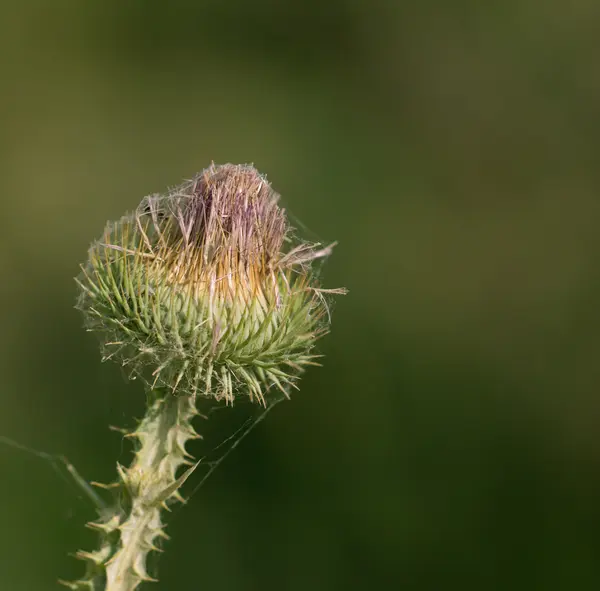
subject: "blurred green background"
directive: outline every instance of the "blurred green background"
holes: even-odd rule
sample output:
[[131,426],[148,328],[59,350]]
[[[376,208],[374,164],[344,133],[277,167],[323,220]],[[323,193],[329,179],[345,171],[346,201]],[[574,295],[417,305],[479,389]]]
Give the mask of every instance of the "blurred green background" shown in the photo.
[[[126,384],[117,365],[101,364],[95,339],[81,328],[73,276],[106,222],[135,207],[144,195],[166,189],[214,162],[254,163],[281,194],[287,208],[319,239],[340,241],[323,274],[326,286],[348,286],[351,294],[335,303],[333,331],[320,345],[326,365],[305,375],[300,392],[274,410],[170,521],[167,551],[160,561],[158,590],[221,590],[504,589],[581,590],[600,587],[600,234],[600,80],[599,59],[600,4],[587,0],[536,2],[532,0],[388,2],[342,0],[291,2],[112,0],[79,2],[27,0],[0,4],[0,190],[2,229],[0,240],[0,434],[46,452],[65,454],[87,479],[111,480],[116,459],[127,461],[129,449],[107,425],[130,425],[144,398],[140,385]],[[82,566],[66,554],[94,545],[93,535],[82,524],[95,515],[74,486],[57,475],[49,461],[0,445],[0,590],[7,591],[57,590],[56,579],[78,577]]]

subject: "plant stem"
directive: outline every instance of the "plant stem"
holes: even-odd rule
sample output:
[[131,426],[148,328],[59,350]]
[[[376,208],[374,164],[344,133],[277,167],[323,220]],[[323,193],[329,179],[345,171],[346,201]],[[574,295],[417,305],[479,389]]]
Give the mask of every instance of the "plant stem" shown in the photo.
[[[198,437],[190,422],[197,413],[194,397],[187,395],[176,395],[163,390],[154,390],[149,395],[148,410],[136,429],[125,436],[135,439],[137,443],[133,461],[128,469],[117,463],[118,481],[104,487],[116,489],[116,503],[100,517],[99,522],[87,524],[100,532],[100,549],[94,552],[78,552],[77,557],[87,562],[87,572],[83,578],[74,582],[61,582],[73,590],[82,591],[135,591],[143,581],[155,581],[148,573],[146,561],[149,552],[156,549],[157,538],[165,537],[161,515],[162,510],[175,501],[183,501],[179,489],[197,465],[192,463],[184,447],[189,440]],[[177,473],[183,465],[192,466],[178,477]]]

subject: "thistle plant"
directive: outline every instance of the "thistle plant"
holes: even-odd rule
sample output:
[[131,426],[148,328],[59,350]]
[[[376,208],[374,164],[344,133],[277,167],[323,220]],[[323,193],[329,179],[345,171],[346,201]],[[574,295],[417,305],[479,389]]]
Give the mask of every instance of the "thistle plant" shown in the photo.
[[162,513],[172,504],[183,500],[179,489],[197,466],[186,449],[187,442],[200,437],[192,424],[201,401],[211,400],[227,406],[242,398],[265,407],[278,391],[287,397],[306,366],[317,364],[313,348],[316,340],[329,330],[328,295],[343,290],[324,290],[319,286],[314,262],[329,255],[332,247],[300,241],[294,234],[270,184],[251,165],[213,165],[165,195],[147,195],[134,212],[108,224],[101,239],[93,243],[78,281],[80,292],[77,307],[83,312],[87,329],[99,333],[104,358],[121,362],[132,378],[141,378],[147,386],[146,414],[126,436],[134,442],[134,456],[129,468],[117,463],[117,479],[104,487],[111,492],[112,502],[89,527],[99,531],[99,544],[96,550],[76,553],[86,564],[86,573],[80,580],[61,583],[76,591],[135,591],[143,582],[152,581],[147,565],[148,556],[166,536]]

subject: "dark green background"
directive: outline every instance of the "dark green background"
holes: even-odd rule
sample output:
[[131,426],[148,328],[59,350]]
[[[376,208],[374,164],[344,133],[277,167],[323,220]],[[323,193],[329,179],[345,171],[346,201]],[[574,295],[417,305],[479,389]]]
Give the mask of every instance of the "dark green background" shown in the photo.
[[[64,453],[87,479],[110,480],[117,457],[127,462],[128,447],[106,425],[130,425],[144,398],[140,385],[126,384],[117,365],[101,365],[95,339],[81,329],[72,277],[107,220],[118,218],[148,193],[161,191],[214,162],[254,163],[271,181],[291,212],[319,239],[340,241],[323,274],[326,286],[348,286],[351,294],[335,303],[333,331],[320,345],[326,365],[305,375],[300,392],[274,410],[172,519],[155,589],[177,591],[448,589],[588,590],[600,587],[600,234],[600,4],[591,0],[537,2],[533,0],[389,2],[345,1],[52,1],[16,1],[0,4],[0,372],[0,434],[47,452]],[[94,546],[91,534],[82,527],[94,511],[46,460],[0,445],[0,590],[50,591],[58,577],[77,577],[82,568],[67,552]]]

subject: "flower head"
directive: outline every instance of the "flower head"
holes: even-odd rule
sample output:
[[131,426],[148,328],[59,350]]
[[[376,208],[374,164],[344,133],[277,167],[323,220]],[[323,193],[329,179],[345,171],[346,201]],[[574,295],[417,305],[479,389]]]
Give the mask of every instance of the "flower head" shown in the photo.
[[100,332],[106,357],[116,359],[130,368],[132,377],[144,377],[152,387],[164,387],[197,395],[206,395],[232,402],[237,395],[245,395],[264,404],[266,393],[273,385],[286,393],[304,367],[315,362],[312,352],[315,341],[328,330],[327,304],[311,263],[329,254],[332,248],[296,241],[272,186],[251,166],[228,164],[210,167],[165,195],[151,195],[143,199],[136,211],[107,226],[102,238],[90,247],[89,258],[78,281],[81,289],[77,306],[84,312],[88,329]]

